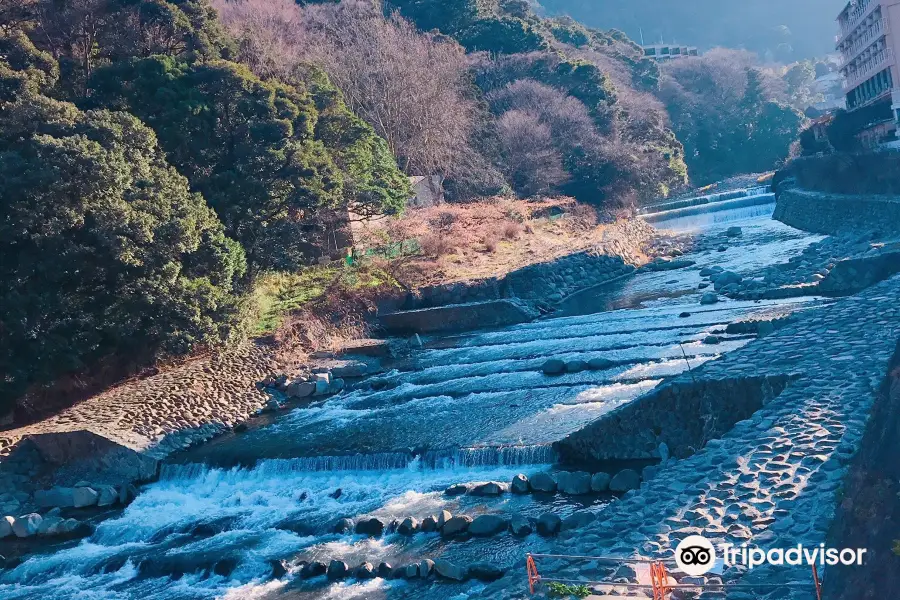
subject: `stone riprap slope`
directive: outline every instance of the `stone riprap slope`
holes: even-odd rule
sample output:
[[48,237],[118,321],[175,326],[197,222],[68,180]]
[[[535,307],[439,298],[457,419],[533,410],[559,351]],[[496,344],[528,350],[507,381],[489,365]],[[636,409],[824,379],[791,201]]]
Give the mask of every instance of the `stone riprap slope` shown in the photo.
[[[766,549],[823,543],[841,497],[840,491],[850,460],[858,448],[874,398],[900,336],[900,277],[895,277],[859,295],[800,315],[795,323],[703,367],[692,374],[698,380],[790,375],[797,378],[775,399],[688,458],[666,462],[654,478],[609,507],[596,522],[574,533],[563,532],[555,542],[536,545],[533,551],[559,554],[633,556],[671,559],[674,546],[687,535],[702,534],[717,544],[748,542]],[[726,568],[721,579],[727,582],[807,585],[805,589],[787,587],[729,591],[725,597],[737,600],[765,598],[776,600],[813,598],[812,576],[808,566],[798,567],[758,567],[749,572],[739,567]],[[595,564],[543,561],[542,574],[551,578],[598,580],[609,571]],[[480,598],[527,597],[511,578],[522,579],[518,573],[484,589]],[[691,377],[681,376],[673,381],[688,384]],[[723,597],[719,591],[701,597]]]
[[886,236],[900,236],[900,197],[892,196],[862,196],[835,194],[805,190],[787,183],[779,187],[776,209],[773,218],[791,226],[804,230],[827,234],[837,234],[849,230],[866,231],[877,230]]

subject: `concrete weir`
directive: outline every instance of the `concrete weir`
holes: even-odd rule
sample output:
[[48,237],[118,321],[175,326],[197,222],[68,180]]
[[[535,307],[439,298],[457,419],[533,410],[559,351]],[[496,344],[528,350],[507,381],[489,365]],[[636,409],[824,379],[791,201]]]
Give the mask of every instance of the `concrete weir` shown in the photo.
[[[875,399],[900,336],[900,277],[896,276],[857,295],[799,315],[796,322],[677,379],[634,406],[652,409],[649,415],[632,414],[632,427],[647,426],[644,450],[658,439],[673,440],[669,426],[683,426],[686,416],[662,417],[662,411],[691,409],[701,397],[716,403],[695,417],[715,419],[728,412],[721,409],[732,404],[736,409],[734,428],[690,453],[689,440],[675,437],[673,455],[651,479],[606,510],[603,518],[571,536],[563,534],[545,550],[571,554],[671,557],[672,547],[687,535],[702,534],[716,545],[749,543],[762,548],[816,547],[823,543],[840,503],[850,461],[857,454]],[[740,566],[725,567],[721,577],[725,583],[758,584],[761,589],[726,592],[726,598],[808,599],[814,595],[810,567],[761,566],[748,571]],[[625,427],[621,415],[612,414],[592,423],[560,445],[567,452],[596,455],[616,451],[615,429]],[[560,565],[553,577],[588,580],[595,578],[590,565]],[[759,395],[760,382],[779,382],[772,392],[787,382],[780,394]],[[744,394],[734,397],[730,382],[754,382]],[[689,399],[678,403],[674,385]]]

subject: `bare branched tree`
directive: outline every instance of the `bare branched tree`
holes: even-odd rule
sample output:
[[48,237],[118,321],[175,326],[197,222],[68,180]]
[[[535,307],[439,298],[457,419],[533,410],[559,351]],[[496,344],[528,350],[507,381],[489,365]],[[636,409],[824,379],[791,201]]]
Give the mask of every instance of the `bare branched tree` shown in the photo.
[[520,110],[508,110],[498,120],[497,127],[502,146],[502,167],[513,186],[523,196],[547,194],[566,181],[568,177],[562,163],[562,156],[555,146],[551,127],[541,122],[539,116]]

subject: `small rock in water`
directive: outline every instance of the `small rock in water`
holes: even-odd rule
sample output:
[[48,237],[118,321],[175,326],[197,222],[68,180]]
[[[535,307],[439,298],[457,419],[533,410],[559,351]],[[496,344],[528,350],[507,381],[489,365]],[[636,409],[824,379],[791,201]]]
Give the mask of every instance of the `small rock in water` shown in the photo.
[[593,475],[591,479],[591,490],[595,492],[601,492],[609,490],[609,484],[611,480],[611,476],[608,473],[600,472]]
[[719,302],[719,297],[717,293],[712,292],[708,292],[701,295],[700,305],[707,305],[714,304]]
[[354,528],[353,522],[348,518],[340,518],[335,524],[332,529],[333,532],[339,534],[344,534],[352,532]]
[[727,237],[738,237],[742,235],[742,228],[738,226],[732,226],[727,229],[726,234]]
[[468,492],[468,487],[463,484],[457,484],[449,487],[444,491],[445,495],[450,496],[455,496],[462,495]]
[[271,576],[275,579],[279,579],[283,577],[287,574],[288,570],[286,566],[284,561],[280,560],[270,560],[269,563],[272,570],[272,574]]
[[502,494],[504,490],[500,484],[495,482],[488,482],[474,487],[469,493],[474,496],[497,496]]
[[723,252],[727,251],[727,247],[723,246],[721,246],[717,248],[718,253],[719,252]]
[[408,517],[402,521],[397,529],[397,532],[402,535],[411,535],[415,533],[419,530],[419,525],[418,520],[413,517]]
[[373,537],[378,537],[382,535],[385,526],[383,522],[376,518],[360,520],[356,525],[356,534],[367,535]]
[[349,574],[349,567],[345,562],[337,560],[332,560],[327,569],[327,578],[333,580],[345,579]]
[[606,370],[615,367],[616,365],[615,361],[603,358],[594,358],[588,361],[588,367],[592,370]]
[[545,513],[538,518],[537,525],[537,532],[541,535],[547,537],[555,535],[558,533],[561,527],[561,520],[559,516],[552,513]]
[[641,479],[639,474],[635,471],[631,469],[624,469],[615,475],[610,482],[610,490],[614,492],[625,492],[630,490],[639,488]]
[[558,490],[563,493],[573,495],[584,495],[590,493],[591,489],[591,474],[584,472],[561,472],[557,474]]
[[496,515],[491,515],[487,514],[478,516],[468,527],[468,532],[474,536],[479,537],[487,537],[495,535],[506,530],[508,526],[508,522],[503,517]]
[[529,484],[532,490],[533,491],[551,493],[557,491],[557,481],[551,474],[544,472],[540,472],[531,477]]
[[436,516],[429,516],[422,520],[421,527],[421,531],[427,533],[436,531],[438,529],[437,520]]
[[386,562],[381,562],[378,567],[377,571],[378,577],[385,579],[390,579],[393,574],[393,568],[391,564]]
[[529,492],[529,482],[527,476],[523,474],[517,474],[513,479],[510,488],[513,493],[520,494],[525,494]]
[[342,489],[338,487],[333,493],[328,496],[336,500],[342,496]]
[[439,577],[456,581],[465,581],[468,577],[468,570],[444,559],[439,559],[435,561],[434,568],[435,572]]
[[365,561],[355,569],[354,574],[355,578],[362,580],[374,579],[378,574],[373,564]]
[[515,514],[512,518],[510,524],[510,530],[514,535],[522,537],[526,536],[532,533],[533,529],[530,521],[521,515]]
[[466,532],[473,520],[470,516],[455,516],[448,520],[444,525],[442,529],[442,536],[449,537],[461,534]]
[[678,315],[679,318],[686,318],[691,317],[691,313],[689,312],[683,312]]
[[469,566],[469,575],[475,579],[484,582],[493,582],[503,577],[505,571],[501,568],[492,563],[485,561],[480,561]]
[[302,569],[300,574],[302,579],[311,579],[325,574],[328,568],[322,561],[313,561],[313,562],[306,564]]
[[721,339],[717,336],[713,335],[711,335],[704,338],[703,343],[706,345],[716,345],[720,343],[721,343]]
[[542,369],[545,375],[559,375],[565,372],[566,368],[566,363],[561,360],[555,359],[550,359],[543,364]]
[[579,360],[573,360],[566,363],[566,371],[570,373],[578,373],[587,370],[588,366],[586,362]]

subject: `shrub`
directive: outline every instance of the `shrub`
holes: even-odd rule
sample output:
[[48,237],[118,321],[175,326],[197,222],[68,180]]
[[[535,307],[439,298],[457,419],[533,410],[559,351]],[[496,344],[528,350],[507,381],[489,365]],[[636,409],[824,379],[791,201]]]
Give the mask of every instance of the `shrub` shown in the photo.
[[426,256],[439,257],[454,253],[455,247],[448,237],[441,233],[437,232],[424,235],[419,241],[421,250]]
[[523,229],[522,225],[515,221],[505,221],[501,229],[502,237],[508,240],[514,240],[519,238],[522,233]]

